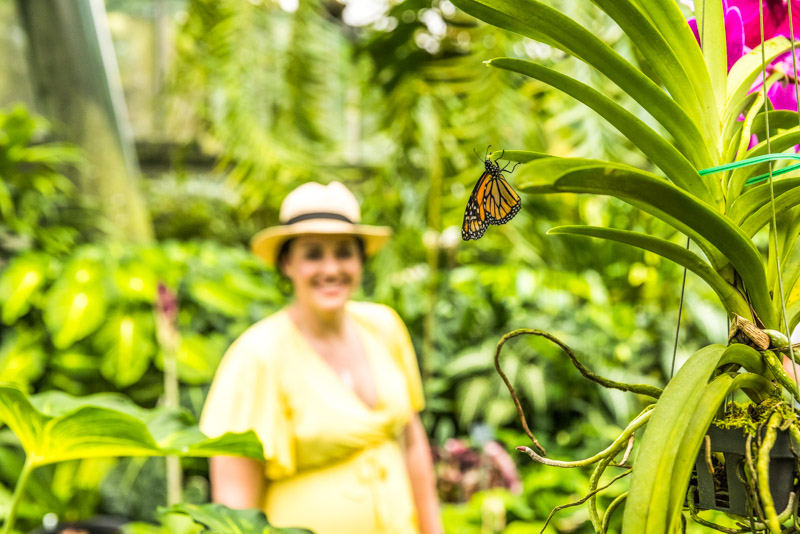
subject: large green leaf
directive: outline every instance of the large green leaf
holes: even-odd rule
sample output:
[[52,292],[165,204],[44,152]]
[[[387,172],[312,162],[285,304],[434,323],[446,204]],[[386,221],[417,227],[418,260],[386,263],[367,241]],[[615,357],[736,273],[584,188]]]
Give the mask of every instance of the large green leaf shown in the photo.
[[590,87],[570,77],[529,61],[507,58],[497,58],[489,61],[488,65],[524,74],[544,82],[575,98],[601,115],[613,125],[658,166],[662,169],[675,184],[710,204],[714,203],[715,196],[711,191],[706,180],[700,177],[690,162],[676,149],[660,135],[632,113]]
[[745,283],[759,317],[771,329],[777,324],[776,314],[769,297],[765,269],[758,251],[750,239],[740,228],[696,198],[657,176],[626,165],[582,159],[546,158],[527,164],[519,171],[518,182],[520,190],[530,193],[552,193],[559,192],[590,193],[614,196],[631,203],[666,221],[695,240],[704,239],[728,258]]
[[[769,183],[767,182],[758,185],[750,189],[737,198],[732,204],[727,214],[730,219],[736,224],[740,225],[750,216],[759,209],[771,202],[771,196]],[[793,177],[773,180],[773,190],[776,197],[794,188],[800,186],[800,178]]]
[[589,236],[624,243],[653,252],[686,268],[696,274],[712,288],[720,299],[728,312],[733,312],[745,317],[749,312],[748,305],[739,292],[715,271],[701,257],[684,247],[663,239],[639,233],[623,230],[589,226],[560,226],[549,230],[548,234],[565,234]]
[[[742,112],[741,103],[752,88],[753,84],[762,71],[762,53],[761,46],[758,46],[736,62],[728,73],[727,86],[727,96],[726,109],[723,115],[727,118],[739,116]],[[768,63],[791,48],[791,44],[789,40],[783,37],[774,37],[763,44],[766,62]]]
[[[711,98],[711,91],[692,76],[681,62],[674,50],[650,19],[646,17],[634,3],[623,0],[591,0],[617,23],[639,50],[672,96],[690,116],[702,117],[706,114],[700,102]],[[697,69],[691,68],[692,72]]]
[[314,534],[310,531],[302,528],[279,528],[271,526],[263,512],[259,510],[234,510],[217,503],[199,505],[182,503],[167,508],[163,508],[158,511],[163,514],[180,514],[189,516],[192,520],[206,527],[208,532],[220,534]]
[[96,335],[95,344],[104,356],[100,369],[102,376],[119,388],[124,388],[137,382],[144,374],[149,366],[156,349],[154,338],[154,323],[152,313],[117,313],[108,318]]
[[0,301],[2,308],[2,322],[8,325],[12,324],[30,310],[33,301],[43,286],[46,280],[49,260],[45,255],[35,253],[18,256],[12,260],[0,276]]
[[40,331],[17,328],[12,331],[6,330],[3,334],[3,338],[0,342],[0,382],[12,382],[22,387],[26,387],[41,376],[45,369],[47,357],[42,341],[42,335]]
[[686,407],[696,407],[702,398],[708,381],[726,350],[723,345],[712,345],[695,352],[667,385],[657,403],[639,446],[629,493],[624,512],[623,525],[623,534],[663,534],[670,531],[666,529],[669,496],[671,489],[669,485],[675,460],[682,445],[681,441],[695,412]]
[[[181,335],[180,344],[175,354],[178,370],[178,375],[181,381],[188,384],[198,385],[209,383],[229,342],[227,338],[219,334],[198,334],[191,331]],[[156,361],[157,366],[163,369],[163,352],[158,354]]]
[[[643,73],[601,40],[579,24],[555,9],[535,0],[454,0],[456,5],[468,13],[488,23],[537,40],[543,40],[586,62],[597,69],[614,82],[634,99],[664,127],[677,142],[681,149],[697,168],[706,168],[714,165],[717,159],[707,148],[716,146],[716,136],[710,133],[703,135],[694,119],[689,115],[666,93]],[[706,121],[701,121],[707,132],[719,131],[712,125],[717,116],[712,98]],[[692,39],[690,29],[686,27],[686,31]],[[699,57],[699,50],[695,43],[696,53]],[[692,72],[698,76],[700,72]]]
[[44,312],[44,322],[51,334],[54,346],[59,349],[67,348],[80,339],[95,331],[105,318],[107,299],[104,281],[104,267],[100,260],[78,258],[70,263],[57,281],[47,294]]
[[[775,387],[771,382],[762,376],[751,373],[741,373],[737,375],[723,374],[713,379],[706,387],[701,398],[695,406],[694,412],[683,437],[674,462],[670,482],[664,486],[670,488],[667,513],[669,525],[675,526],[680,524],[680,516],[685,500],[690,477],[705,436],[712,421],[719,411],[720,407],[726,398],[739,389],[755,391],[762,391],[777,394]],[[672,528],[668,527],[662,532],[673,532]]]
[[741,226],[743,232],[749,236],[753,236],[763,227],[771,222],[773,213],[773,207],[776,216],[781,214],[800,204],[800,188],[795,188],[786,191],[779,195],[776,192],[774,206],[770,202],[762,206],[744,220]]
[[761,358],[753,348],[737,344],[726,348],[720,345],[706,347],[692,355],[666,387],[655,408],[642,439],[636,460],[623,522],[623,534],[659,534],[673,531],[677,526],[691,472],[704,436],[719,407],[727,395],[740,388],[756,398],[779,395],[779,390],[764,377],[753,373],[730,374],[724,373],[707,384],[713,373],[719,366],[740,360],[756,360]]
[[718,109],[718,113],[723,111],[726,98],[727,70],[727,47],[724,15],[722,2],[704,2],[700,8],[695,11],[701,42],[703,56],[705,60]]
[[[770,139],[769,143],[765,140],[758,144],[747,152],[742,159],[751,158],[771,153],[780,153],[800,143],[800,127],[795,127],[777,134],[773,134]],[[748,178],[768,172],[769,166],[775,164],[770,162],[748,166],[737,169],[732,172],[729,181],[729,193],[734,199],[740,195]]]
[[210,439],[200,433],[186,416],[165,415],[164,409],[148,411],[137,407],[120,396],[105,395],[77,398],[58,392],[42,394],[33,398],[40,409],[35,408],[28,396],[14,386],[0,386],[0,420],[7,425],[18,438],[27,456],[27,463],[32,467],[73,459],[118,456],[150,456],[173,455],[210,456],[218,454],[243,455],[263,460],[260,443],[252,431],[241,434],[226,434],[220,438]]
[[705,109],[703,120],[708,121],[712,132],[719,126],[715,120],[718,116],[714,98],[712,82],[701,51],[688,24],[676,1],[670,0],[622,0],[630,2],[638,6],[641,12],[647,16],[669,44],[696,85],[698,94],[704,96],[701,100]]

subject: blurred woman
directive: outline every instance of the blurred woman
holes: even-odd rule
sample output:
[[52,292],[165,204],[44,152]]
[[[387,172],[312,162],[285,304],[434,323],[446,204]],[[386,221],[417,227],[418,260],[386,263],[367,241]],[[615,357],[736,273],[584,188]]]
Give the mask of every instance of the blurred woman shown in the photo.
[[289,306],[252,326],[233,343],[221,362],[204,407],[200,428],[210,436],[253,429],[263,443],[265,463],[237,457],[212,457],[210,467],[213,500],[234,508],[261,507],[273,526],[305,527],[319,534],[441,533],[429,443],[417,413],[425,406],[416,358],[406,328],[397,314],[386,306],[349,300],[360,285],[364,260],[382,247],[390,236],[389,228],[360,225],[360,209],[354,196],[343,184],[336,182],[326,186],[316,183],[303,184],[285,197],[280,210],[280,225],[259,232],[252,240],[253,251],[270,264],[274,264],[292,283],[294,298]]

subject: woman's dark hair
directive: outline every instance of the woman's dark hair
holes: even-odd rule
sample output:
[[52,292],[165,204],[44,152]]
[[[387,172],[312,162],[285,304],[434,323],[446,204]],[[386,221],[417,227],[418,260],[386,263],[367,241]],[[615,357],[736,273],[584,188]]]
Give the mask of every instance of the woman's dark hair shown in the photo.
[[[276,265],[279,271],[282,275],[281,267],[285,258],[288,254],[291,244],[296,238],[291,238],[282,243],[279,249],[276,260]],[[367,257],[366,256],[365,244],[362,238],[358,236],[354,236],[356,240],[362,264],[366,262]]]

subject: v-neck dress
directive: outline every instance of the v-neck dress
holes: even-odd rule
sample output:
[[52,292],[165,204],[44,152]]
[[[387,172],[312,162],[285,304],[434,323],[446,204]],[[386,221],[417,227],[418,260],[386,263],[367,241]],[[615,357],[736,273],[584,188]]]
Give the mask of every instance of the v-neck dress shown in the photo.
[[266,484],[263,508],[270,522],[277,527],[306,527],[318,534],[416,534],[418,530],[412,493],[399,437],[413,414],[425,406],[417,361],[406,327],[393,309],[379,304],[350,302],[345,310],[356,326],[379,398],[371,409],[354,391],[348,388],[301,334],[285,309],[255,324],[234,342],[219,365],[202,413],[200,429],[210,437],[253,429],[264,445]]

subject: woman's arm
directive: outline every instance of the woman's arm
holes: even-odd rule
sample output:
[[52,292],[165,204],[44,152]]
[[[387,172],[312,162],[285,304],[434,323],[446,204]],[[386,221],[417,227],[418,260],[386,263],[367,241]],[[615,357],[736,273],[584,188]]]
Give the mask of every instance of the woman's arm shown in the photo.
[[264,467],[261,462],[249,458],[225,456],[210,457],[209,467],[212,501],[223,504],[231,508],[237,509],[260,508],[262,503],[262,497],[265,486]]
[[418,415],[414,414],[405,431],[405,460],[409,475],[420,528],[422,534],[441,534],[443,530],[439,512],[438,498],[436,492],[432,457],[425,430]]

